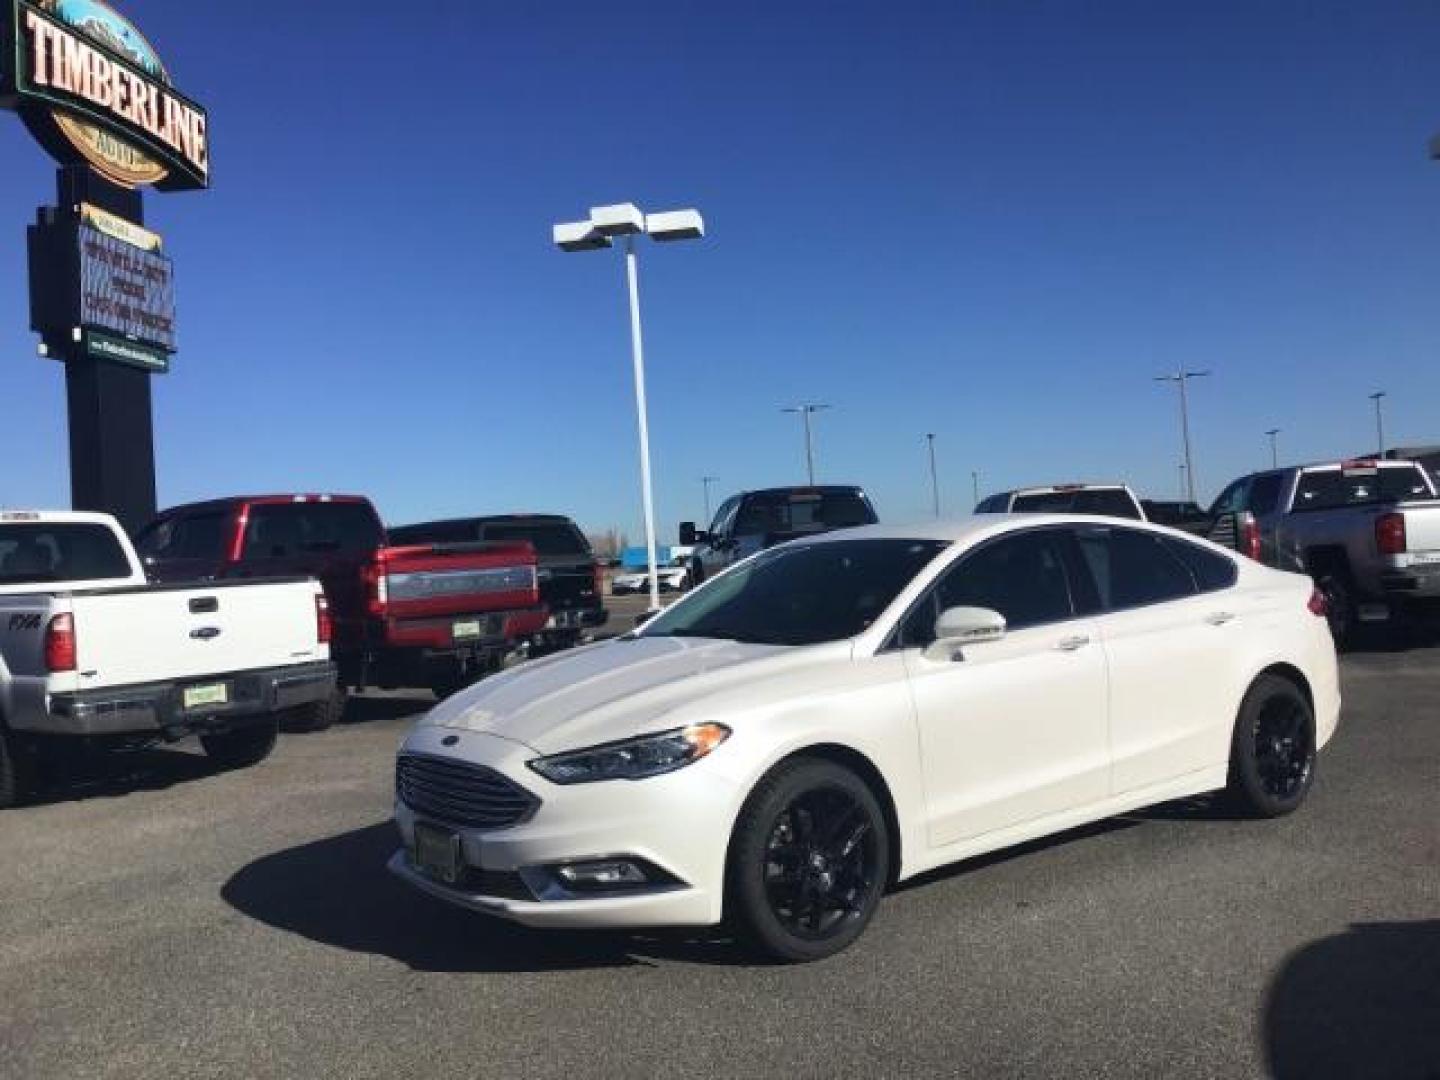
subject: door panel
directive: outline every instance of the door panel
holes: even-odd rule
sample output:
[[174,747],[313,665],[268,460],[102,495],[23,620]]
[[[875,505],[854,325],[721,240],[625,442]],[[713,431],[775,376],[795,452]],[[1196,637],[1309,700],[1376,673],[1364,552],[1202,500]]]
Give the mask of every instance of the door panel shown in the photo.
[[1110,765],[1107,741],[1107,674],[1097,626],[1089,619],[1014,631],[999,641],[965,647],[960,661],[927,659],[918,648],[905,651],[920,732],[929,812],[929,839],[936,848],[1103,799],[1107,793]]

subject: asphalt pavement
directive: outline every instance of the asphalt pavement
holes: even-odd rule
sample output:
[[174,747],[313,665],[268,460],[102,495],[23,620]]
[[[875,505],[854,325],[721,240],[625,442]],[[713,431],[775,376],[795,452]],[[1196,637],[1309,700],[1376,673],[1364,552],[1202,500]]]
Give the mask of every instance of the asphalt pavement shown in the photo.
[[0,814],[0,1078],[173,1077],[827,1076],[1434,1077],[1440,1074],[1440,647],[1352,655],[1343,662],[1347,710],[1306,807],[1280,822],[1231,821],[1203,800],[1164,807],[974,861],[905,886],[886,900],[868,933],[853,950],[818,966],[759,965],[715,935],[541,934],[451,909],[388,878],[382,866],[396,843],[389,818],[393,749],[430,695],[383,695],[359,700],[351,721],[321,734],[285,736],[274,757],[254,770],[218,775],[186,747],[107,761],[79,773],[42,804]]

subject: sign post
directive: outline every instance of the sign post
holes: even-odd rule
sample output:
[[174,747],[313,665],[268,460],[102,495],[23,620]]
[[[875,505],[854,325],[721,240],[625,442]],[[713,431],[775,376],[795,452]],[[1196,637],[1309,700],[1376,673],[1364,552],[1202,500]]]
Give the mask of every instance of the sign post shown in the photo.
[[203,108],[176,91],[155,49],[134,25],[101,0],[0,0],[0,106],[13,108],[36,139],[59,163],[56,206],[41,208],[28,237],[32,329],[41,336],[40,353],[66,363],[72,506],[111,512],[132,532],[151,518],[156,508],[151,376],[168,372],[176,344],[174,268],[163,252],[163,239],[144,227],[143,187],[172,191],[205,189],[209,183],[208,118]]

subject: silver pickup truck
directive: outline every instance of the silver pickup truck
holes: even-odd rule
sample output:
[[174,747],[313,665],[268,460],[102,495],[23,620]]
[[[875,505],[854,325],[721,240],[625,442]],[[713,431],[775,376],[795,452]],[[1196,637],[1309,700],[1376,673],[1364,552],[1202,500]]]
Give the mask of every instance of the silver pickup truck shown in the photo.
[[1440,603],[1440,500],[1428,472],[1415,462],[1366,459],[1272,470],[1243,477],[1226,486],[1213,506],[1209,538],[1271,566],[1310,573],[1327,597],[1332,630],[1338,643],[1345,644],[1360,622],[1381,622],[1426,603]]

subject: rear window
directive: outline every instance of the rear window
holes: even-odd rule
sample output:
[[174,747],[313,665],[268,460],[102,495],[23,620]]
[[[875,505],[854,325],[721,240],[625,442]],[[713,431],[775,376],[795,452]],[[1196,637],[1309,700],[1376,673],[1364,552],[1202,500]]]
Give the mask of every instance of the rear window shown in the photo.
[[736,521],[735,532],[745,535],[833,530],[876,523],[877,519],[871,506],[859,491],[834,492],[797,491],[789,492],[757,493],[746,498]]
[[131,573],[131,567],[114,533],[106,526],[89,523],[29,523],[25,524],[0,524],[0,585],[17,585],[127,578]]
[[590,557],[589,545],[577,527],[567,522],[517,523],[492,523],[484,525],[483,539],[490,542],[508,542],[529,541],[539,556],[572,556]]
[[135,542],[141,558],[162,560],[177,559],[192,559],[218,562],[222,558],[226,527],[226,512],[218,510],[204,513],[175,515],[157,522],[148,527]]
[[394,527],[388,531],[389,543],[396,546],[434,544],[470,543],[478,541],[478,528],[474,522],[463,521],[441,521]]
[[1118,488],[1104,488],[1069,491],[1037,492],[1019,495],[1015,498],[1012,509],[1018,513],[1076,513],[1137,519],[1139,515],[1136,504],[1125,490]]
[[380,546],[383,534],[376,516],[367,505],[359,503],[313,503],[258,504],[250,508],[243,555],[247,559],[280,558],[312,553],[366,554]]
[[1295,495],[1293,510],[1302,512],[1334,509],[1432,497],[1421,468],[1413,466],[1382,468],[1328,469],[1308,472],[1302,476]]

